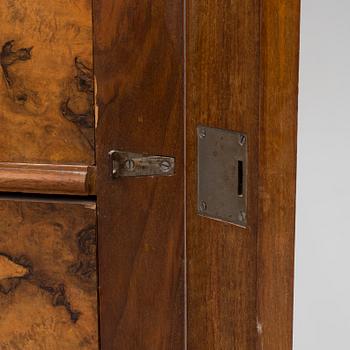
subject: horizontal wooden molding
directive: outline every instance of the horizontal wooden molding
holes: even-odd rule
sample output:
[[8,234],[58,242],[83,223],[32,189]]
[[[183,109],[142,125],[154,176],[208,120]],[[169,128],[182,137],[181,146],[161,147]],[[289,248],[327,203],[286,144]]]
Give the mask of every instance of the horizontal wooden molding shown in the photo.
[[33,164],[21,163],[0,163],[0,192],[16,192],[31,193],[54,194],[81,195],[95,195],[95,176],[96,170],[94,166],[64,165]]

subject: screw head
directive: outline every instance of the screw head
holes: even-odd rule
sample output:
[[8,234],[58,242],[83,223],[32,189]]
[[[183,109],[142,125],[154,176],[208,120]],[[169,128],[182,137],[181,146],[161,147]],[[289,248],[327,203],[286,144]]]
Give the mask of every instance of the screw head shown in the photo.
[[240,222],[245,222],[246,218],[246,214],[245,211],[240,211],[238,218]]
[[244,135],[240,135],[239,138],[239,143],[242,147],[246,142],[246,136]]
[[127,169],[129,171],[134,171],[135,167],[135,162],[131,159],[127,159],[124,164],[125,169]]
[[201,212],[205,212],[207,209],[207,203],[205,201],[201,201],[199,207],[199,211]]
[[164,161],[161,161],[160,166],[159,164],[161,171],[165,173],[170,171],[172,168],[172,166],[170,162],[166,160],[162,160]]
[[201,128],[199,131],[199,138],[203,139],[204,138],[206,137],[206,129],[205,128]]

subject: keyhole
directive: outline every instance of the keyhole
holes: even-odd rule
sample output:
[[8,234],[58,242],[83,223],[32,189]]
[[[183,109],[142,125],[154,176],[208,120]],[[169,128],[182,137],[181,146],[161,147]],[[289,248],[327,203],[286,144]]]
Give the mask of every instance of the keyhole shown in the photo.
[[244,193],[244,176],[243,161],[239,160],[238,161],[237,167],[238,175],[237,190],[237,194],[239,197],[243,197]]

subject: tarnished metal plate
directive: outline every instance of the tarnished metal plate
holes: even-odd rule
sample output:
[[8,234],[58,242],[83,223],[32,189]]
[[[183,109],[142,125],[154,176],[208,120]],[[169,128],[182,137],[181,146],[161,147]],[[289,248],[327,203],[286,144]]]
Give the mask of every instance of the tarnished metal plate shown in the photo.
[[175,172],[175,158],[163,156],[155,156],[143,154],[114,150],[109,153],[111,161],[111,172],[113,178],[126,177],[162,176],[172,176]]
[[197,127],[198,148],[198,196],[197,200],[198,214],[207,217],[246,227],[247,222],[247,137],[245,134],[222,129],[212,128],[201,125]]

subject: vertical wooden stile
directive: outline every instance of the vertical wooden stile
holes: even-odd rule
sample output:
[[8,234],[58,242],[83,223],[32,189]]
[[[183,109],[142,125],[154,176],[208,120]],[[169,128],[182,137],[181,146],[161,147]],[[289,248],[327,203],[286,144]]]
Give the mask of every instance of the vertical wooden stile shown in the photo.
[[[187,119],[187,241],[188,321],[188,349],[292,349],[293,272],[296,152],[299,34],[300,0],[292,1],[278,0],[219,1],[209,0],[203,1],[187,0]],[[248,228],[244,229],[225,223],[201,217],[196,214],[197,188],[196,128],[198,124],[242,132],[248,134]]]
[[283,0],[264,0],[261,5],[260,80],[259,154],[259,209],[257,257],[258,274],[257,295],[257,308],[258,349],[269,349],[273,350],[286,349],[292,349],[293,332],[293,295],[295,216],[296,170],[297,142],[297,112],[298,90],[299,54],[300,11],[300,0],[287,1]]
[[[184,152],[183,105],[183,1],[159,0],[152,1],[140,0],[115,1],[111,0],[94,0],[94,63],[96,94],[96,113],[98,118],[96,134],[98,226],[99,232],[100,299],[101,346],[103,350],[122,349],[164,349],[182,350],[184,346],[184,195],[184,185],[183,156]],[[168,155],[176,158],[176,176],[163,178],[126,178],[114,180],[111,176],[108,154],[113,149],[153,155]]]

